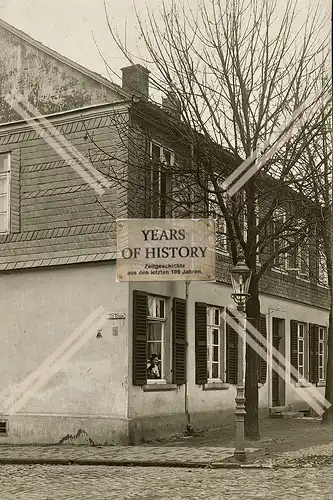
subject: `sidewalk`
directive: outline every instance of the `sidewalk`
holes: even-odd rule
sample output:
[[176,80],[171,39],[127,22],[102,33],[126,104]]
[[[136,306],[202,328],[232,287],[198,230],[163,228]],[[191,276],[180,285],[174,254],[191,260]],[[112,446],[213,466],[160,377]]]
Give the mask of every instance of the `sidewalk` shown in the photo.
[[266,468],[285,467],[308,467],[324,465],[333,462],[333,427],[322,426],[318,420],[296,419],[281,420],[269,419],[261,420],[261,441],[246,443],[247,453],[247,460],[245,464],[239,464],[233,459],[234,445],[234,429],[230,426],[189,437],[179,437],[168,441],[147,443],[139,446],[94,446],[78,445],[28,446],[0,445],[0,464],[6,464],[105,465],[111,466],[120,465],[129,465],[175,467],[208,467],[215,468],[262,467]]

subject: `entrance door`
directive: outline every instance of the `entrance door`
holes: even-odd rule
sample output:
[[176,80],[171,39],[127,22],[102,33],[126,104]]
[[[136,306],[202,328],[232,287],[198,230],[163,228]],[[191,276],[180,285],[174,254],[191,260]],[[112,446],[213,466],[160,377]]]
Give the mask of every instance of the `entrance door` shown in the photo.
[[[272,331],[273,335],[272,340],[273,347],[278,351],[285,357],[285,320],[283,319],[272,317]],[[281,378],[277,372],[273,368],[272,373],[272,406],[285,406],[285,382],[284,378]]]

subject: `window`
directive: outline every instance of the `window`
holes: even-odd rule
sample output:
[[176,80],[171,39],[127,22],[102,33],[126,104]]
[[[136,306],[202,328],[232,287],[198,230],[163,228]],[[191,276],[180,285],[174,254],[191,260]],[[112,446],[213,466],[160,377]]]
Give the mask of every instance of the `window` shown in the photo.
[[[228,252],[228,245],[227,232],[226,221],[219,204],[217,200],[217,197],[214,191],[213,183],[209,182],[208,186],[209,190],[208,199],[208,216],[215,220],[216,236],[216,251],[227,254]],[[225,193],[222,193],[223,198],[225,203],[227,203],[227,198]]]
[[274,256],[273,263],[273,268],[280,270],[285,270],[287,265],[287,258],[286,254],[281,251],[285,246],[285,233],[283,229],[285,225],[286,221],[286,213],[284,209],[278,208],[273,215],[273,219],[271,223],[272,247],[272,252]]
[[305,339],[304,337],[305,325],[301,323],[298,323],[297,327],[297,331],[298,353],[298,371],[302,379],[303,378],[305,377],[305,361],[304,356],[305,352],[304,345]]
[[324,251],[322,248],[319,248],[318,253],[318,281],[321,286],[328,287],[329,285],[328,280],[327,263]]
[[[162,383],[171,382],[176,385],[183,385],[186,380],[186,338],[187,334],[186,323],[186,300],[181,298],[173,297],[171,309],[170,299],[149,295],[146,291],[133,290],[133,310],[132,339],[133,343],[132,368],[132,379],[135,386],[146,386],[147,382],[151,383]],[[156,390],[155,386],[150,389]]]
[[166,319],[165,314],[165,299],[151,296],[148,296],[148,319],[147,346],[147,352],[148,356],[147,363],[147,376],[148,380],[154,380],[159,379],[164,380],[165,346],[165,323]]
[[225,218],[221,215],[216,217],[216,250],[221,252],[224,253],[228,253],[227,235],[227,231]]
[[308,280],[309,278],[309,243],[307,238],[306,240],[302,242],[303,243],[298,246],[297,253],[298,260],[297,271],[297,277],[299,278]]
[[323,327],[319,327],[318,336],[319,347],[318,352],[318,360],[319,380],[321,381],[325,380],[325,328]]
[[208,381],[217,380],[221,380],[222,378],[224,362],[224,354],[225,350],[224,345],[224,334],[223,330],[224,322],[222,322],[222,310],[219,308],[211,307],[207,307],[207,377]]
[[174,153],[171,151],[153,142],[152,141],[150,148],[150,156],[152,161],[151,166],[149,183],[150,197],[150,218],[165,218],[169,211],[167,205],[168,196],[171,190],[170,173],[170,167],[172,167],[174,163]]
[[10,207],[9,203],[10,171],[10,153],[0,154],[0,233],[5,233],[9,232],[10,226]]

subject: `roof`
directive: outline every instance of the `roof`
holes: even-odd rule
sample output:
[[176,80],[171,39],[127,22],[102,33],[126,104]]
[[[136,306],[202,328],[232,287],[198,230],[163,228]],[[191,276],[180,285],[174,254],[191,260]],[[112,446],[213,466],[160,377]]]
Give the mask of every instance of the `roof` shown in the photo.
[[22,31],[18,29],[1,19],[0,20],[0,27],[1,27],[10,32],[22,40],[31,45],[55,59],[77,71],[85,75],[106,87],[126,98],[130,95],[125,91],[118,85],[110,81],[99,74],[88,69],[62,55],[34,39]]

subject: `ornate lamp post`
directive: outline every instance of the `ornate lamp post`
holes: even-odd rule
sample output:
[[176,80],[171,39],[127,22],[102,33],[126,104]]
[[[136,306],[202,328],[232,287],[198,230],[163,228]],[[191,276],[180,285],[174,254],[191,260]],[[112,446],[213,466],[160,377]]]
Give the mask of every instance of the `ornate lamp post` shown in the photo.
[[238,319],[238,367],[237,380],[236,409],[235,413],[236,419],[236,443],[234,456],[237,461],[246,461],[244,432],[245,406],[245,374],[244,357],[246,342],[246,320],[245,305],[251,295],[248,292],[252,275],[252,271],[246,266],[244,255],[239,255],[237,264],[231,271],[231,277],[233,292],[231,296],[237,305],[237,309],[239,314]]

